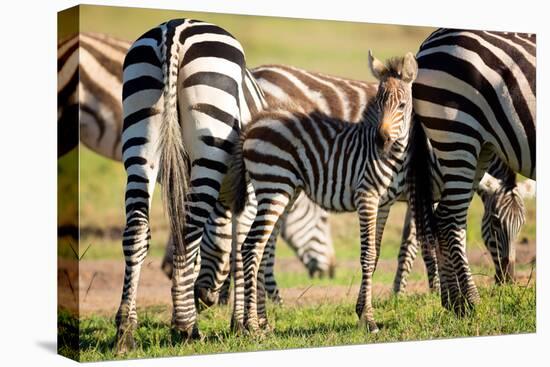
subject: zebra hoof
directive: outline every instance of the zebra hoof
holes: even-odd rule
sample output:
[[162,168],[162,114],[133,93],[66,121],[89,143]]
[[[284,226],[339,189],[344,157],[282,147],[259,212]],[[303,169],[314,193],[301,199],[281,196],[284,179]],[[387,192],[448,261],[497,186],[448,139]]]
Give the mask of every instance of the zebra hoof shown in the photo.
[[372,321],[367,324],[367,331],[372,334],[377,334],[380,330],[376,323],[373,321]]
[[264,334],[269,334],[273,332],[273,328],[266,319],[260,319],[259,324],[260,329],[261,329]]
[[368,333],[375,334],[379,332],[380,331],[379,328],[374,320],[366,320],[363,318],[361,318],[359,322],[360,327],[364,327]]
[[173,326],[171,330],[172,343],[185,343],[193,341],[202,341],[204,338],[200,332],[196,324],[193,327],[184,329]]
[[218,304],[221,305],[225,305],[229,304],[229,300],[230,296],[229,293],[220,293],[220,295],[218,299]]
[[375,321],[364,321],[366,322],[362,322],[362,323],[366,329],[367,332],[371,334],[377,334],[380,330]]
[[231,332],[237,335],[243,335],[247,333],[247,331],[243,321],[237,321],[233,318],[231,319],[230,328]]
[[277,305],[279,306],[283,306],[284,305],[284,301],[282,297],[278,294],[272,297],[272,302]]
[[195,288],[195,300],[196,308],[200,311],[204,310],[217,304],[218,303],[219,293],[212,292],[210,289],[204,288]]
[[116,354],[121,355],[125,354],[130,351],[135,350],[136,346],[135,340],[133,335],[135,328],[134,324],[124,326],[120,326],[117,328],[116,343]]
[[264,336],[264,334],[261,328],[260,327],[258,322],[247,322],[249,323],[245,323],[245,328],[248,335],[254,338],[260,338]]
[[454,298],[448,297],[442,297],[442,306],[447,309],[455,313],[456,317],[465,317],[471,315],[475,310],[476,305],[478,304],[480,300],[478,293],[468,296],[461,294]]

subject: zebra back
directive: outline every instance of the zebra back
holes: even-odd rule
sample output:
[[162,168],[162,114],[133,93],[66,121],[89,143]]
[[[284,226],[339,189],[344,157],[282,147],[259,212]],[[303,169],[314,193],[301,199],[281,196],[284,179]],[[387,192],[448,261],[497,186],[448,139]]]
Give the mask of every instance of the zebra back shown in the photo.
[[131,43],[104,34],[83,32],[69,38],[58,45],[58,122],[60,133],[58,141],[58,156],[63,155],[78,145],[77,135],[83,144],[100,155],[119,161],[123,160],[121,155],[122,107],[120,97],[122,90],[122,63]]

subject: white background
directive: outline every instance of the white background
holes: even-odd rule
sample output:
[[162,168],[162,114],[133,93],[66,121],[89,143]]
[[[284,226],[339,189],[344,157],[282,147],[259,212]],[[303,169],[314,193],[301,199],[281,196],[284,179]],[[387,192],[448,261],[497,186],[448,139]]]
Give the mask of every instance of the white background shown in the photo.
[[[0,56],[1,76],[0,191],[1,244],[0,261],[0,364],[6,366],[16,365],[62,366],[74,363],[56,355],[56,46],[56,12],[78,3],[71,1],[16,1],[3,1],[0,26],[2,39]],[[550,135],[545,123],[550,100],[548,90],[548,10],[544,8],[545,1],[514,1],[515,8],[502,1],[415,1],[411,0],[310,2],[293,0],[216,2],[208,0],[96,1],[100,5],[116,5],[215,12],[418,25],[480,28],[494,30],[537,32],[538,71],[537,120],[542,122],[539,126],[537,213],[537,334],[474,338],[281,351],[99,363],[122,366],[135,365],[241,365],[324,365],[341,366],[356,363],[361,366],[388,365],[441,365],[448,366],[507,365],[548,366],[550,339],[550,312],[548,290],[550,248],[546,247],[549,231],[545,215],[549,215],[545,159],[549,157],[549,145],[545,144]]]

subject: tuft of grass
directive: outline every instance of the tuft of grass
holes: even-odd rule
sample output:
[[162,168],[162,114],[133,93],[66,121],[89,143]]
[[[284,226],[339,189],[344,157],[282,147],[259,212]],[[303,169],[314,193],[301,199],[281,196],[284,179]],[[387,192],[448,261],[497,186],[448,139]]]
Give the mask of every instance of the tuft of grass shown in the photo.
[[433,339],[525,333],[536,332],[536,298],[534,285],[528,286],[509,285],[480,288],[482,301],[471,315],[460,318],[441,308],[438,295],[432,294],[391,297],[374,300],[375,316],[381,330],[378,334],[370,334],[358,325],[354,304],[349,302],[341,303],[337,302],[306,306],[270,306],[267,311],[274,331],[260,339],[247,336],[235,336],[229,332],[229,318],[231,310],[229,306],[215,307],[204,311],[199,318],[199,328],[206,337],[200,342],[182,343],[172,340],[169,325],[170,315],[167,307],[140,309],[140,323],[136,333],[137,349],[124,356],[116,356],[113,346],[116,332],[113,319],[100,316],[82,317],[80,324],[80,361],[94,361],[125,358],[137,358],[237,352],[263,350],[318,347],[329,346]]

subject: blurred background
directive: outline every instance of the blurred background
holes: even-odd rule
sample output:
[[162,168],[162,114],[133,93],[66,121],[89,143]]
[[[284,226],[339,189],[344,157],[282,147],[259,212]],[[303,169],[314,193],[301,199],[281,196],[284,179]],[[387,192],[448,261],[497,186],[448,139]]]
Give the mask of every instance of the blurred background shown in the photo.
[[[305,20],[282,18],[128,8],[90,6],[82,5],[80,9],[80,30],[105,33],[127,40],[133,40],[160,23],[173,18],[194,18],[214,23],[226,29],[240,41],[246,52],[247,65],[252,68],[264,64],[283,63],[314,71],[363,80],[373,80],[367,67],[367,53],[370,48],[379,59],[403,54],[409,51],[416,52],[421,43],[434,29],[430,28],[317,20]],[[103,158],[80,145],[80,219],[81,233],[80,252],[87,250],[84,260],[97,261],[95,269],[106,269],[113,263],[123,267],[121,239],[124,223],[124,203],[125,173],[122,164]],[[356,213],[331,215],[331,225],[337,258],[336,279],[311,279],[286,244],[278,243],[276,276],[280,287],[287,288],[320,285],[351,286],[359,283],[359,231]],[[375,276],[375,283],[390,289],[395,271],[405,209],[404,203],[397,203],[392,209],[384,235],[379,266]],[[481,202],[476,195],[470,209],[467,239],[470,262],[477,279],[491,279],[494,272],[490,256],[483,244],[480,230],[482,210]],[[152,237],[149,256],[156,268],[157,260],[163,255],[168,233],[168,226],[157,187],[151,214]],[[535,253],[535,200],[527,200],[527,222],[518,239],[518,270],[528,272]],[[417,259],[414,270],[409,279],[420,288],[426,290],[427,284],[424,267],[421,260]],[[73,159],[76,152],[72,153],[62,159]],[[60,40],[69,35],[59,32]]]

